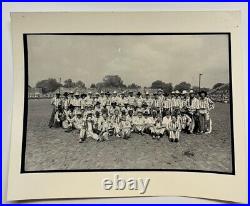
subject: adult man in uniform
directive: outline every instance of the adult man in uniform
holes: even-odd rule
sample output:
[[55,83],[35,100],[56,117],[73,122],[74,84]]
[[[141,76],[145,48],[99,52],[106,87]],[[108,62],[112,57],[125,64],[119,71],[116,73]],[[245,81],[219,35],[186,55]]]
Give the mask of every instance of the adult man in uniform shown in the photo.
[[60,93],[61,92],[57,91],[55,96],[51,99],[51,105],[53,105],[53,108],[49,122],[49,126],[50,128],[53,127],[55,115],[59,107],[62,106],[62,101],[60,97]]

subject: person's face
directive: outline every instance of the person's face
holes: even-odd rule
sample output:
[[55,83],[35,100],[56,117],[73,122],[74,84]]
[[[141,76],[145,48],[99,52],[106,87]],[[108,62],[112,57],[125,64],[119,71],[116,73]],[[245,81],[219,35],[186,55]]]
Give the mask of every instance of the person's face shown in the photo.
[[91,121],[92,120],[92,116],[88,116],[87,119],[87,121]]
[[98,111],[96,114],[97,119],[98,118],[100,117],[100,113]]
[[195,97],[195,94],[194,93],[190,93],[190,97],[193,98]]
[[142,113],[140,111],[138,114],[139,119],[140,118],[142,117]]
[[205,93],[201,93],[201,97],[204,98],[205,98]]
[[176,122],[176,117],[174,115],[172,118],[173,123],[174,122]]
[[133,115],[133,111],[131,110],[129,110],[128,113],[131,117]]
[[80,113],[79,115],[78,113],[77,118],[80,119],[81,117]]
[[133,93],[130,93],[129,96],[132,97],[133,97]]
[[107,119],[107,114],[106,113],[102,113],[104,114],[102,115],[104,119]]

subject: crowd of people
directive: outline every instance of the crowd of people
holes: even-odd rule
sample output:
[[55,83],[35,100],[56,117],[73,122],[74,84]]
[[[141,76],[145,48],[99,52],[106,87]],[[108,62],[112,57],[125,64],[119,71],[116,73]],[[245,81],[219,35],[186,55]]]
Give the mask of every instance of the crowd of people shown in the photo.
[[142,135],[147,134],[158,140],[166,135],[171,142],[178,142],[180,137],[181,132],[192,134],[212,133],[212,121],[210,115],[210,110],[214,109],[214,104],[205,91],[201,91],[196,93],[192,90],[188,91],[184,90],[180,92],[177,90],[170,93],[165,93],[160,89],[152,94],[148,92],[140,93],[142,92],[124,91],[120,93],[115,91],[111,92],[105,92],[95,93],[89,92],[86,94],[77,92],[65,92],[61,94],[57,91],[51,102],[53,109],[49,123],[49,127],[62,128],[67,132],[77,131],[79,135],[79,142],[82,143],[87,138],[92,138],[97,141],[102,141],[109,140],[110,136],[127,139],[131,137],[131,133],[136,133]]

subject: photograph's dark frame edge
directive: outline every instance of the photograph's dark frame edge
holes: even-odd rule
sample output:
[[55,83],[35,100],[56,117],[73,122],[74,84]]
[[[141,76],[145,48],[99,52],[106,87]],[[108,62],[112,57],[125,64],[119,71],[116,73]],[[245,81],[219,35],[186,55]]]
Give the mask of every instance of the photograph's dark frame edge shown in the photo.
[[[23,125],[23,135],[22,142],[21,165],[20,174],[31,173],[48,173],[67,172],[65,173],[72,172],[110,172],[117,171],[121,172],[132,171],[130,172],[137,171],[142,171],[148,172],[146,171],[177,172],[186,172],[209,173],[230,175],[235,175],[235,159],[234,140],[234,136],[233,113],[233,107],[232,76],[231,53],[231,32],[211,32],[205,33],[207,32],[197,33],[167,33],[162,33],[23,33],[24,62],[24,102]],[[167,169],[84,169],[62,170],[43,170],[29,171],[25,171],[25,164],[26,142],[27,127],[28,105],[28,49],[27,36],[29,35],[228,35],[228,41],[229,63],[229,69],[230,101],[230,107],[231,141],[231,148],[232,168],[232,172],[209,171],[203,170],[199,170]]]

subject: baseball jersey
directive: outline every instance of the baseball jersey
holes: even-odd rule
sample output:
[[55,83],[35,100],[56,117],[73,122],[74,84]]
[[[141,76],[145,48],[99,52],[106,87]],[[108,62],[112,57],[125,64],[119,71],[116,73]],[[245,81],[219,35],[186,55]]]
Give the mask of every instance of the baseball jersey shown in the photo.
[[166,115],[165,117],[163,117],[162,123],[168,130],[171,120],[171,116],[167,117]]
[[51,104],[55,106],[55,107],[59,107],[57,106],[62,105],[62,100],[60,98],[54,97],[51,99]]
[[169,130],[174,131],[181,130],[181,126],[179,121],[173,122],[172,120],[169,124]]
[[205,109],[209,111],[209,110],[214,109],[214,103],[210,98],[206,97],[203,99],[199,99],[199,109]]

